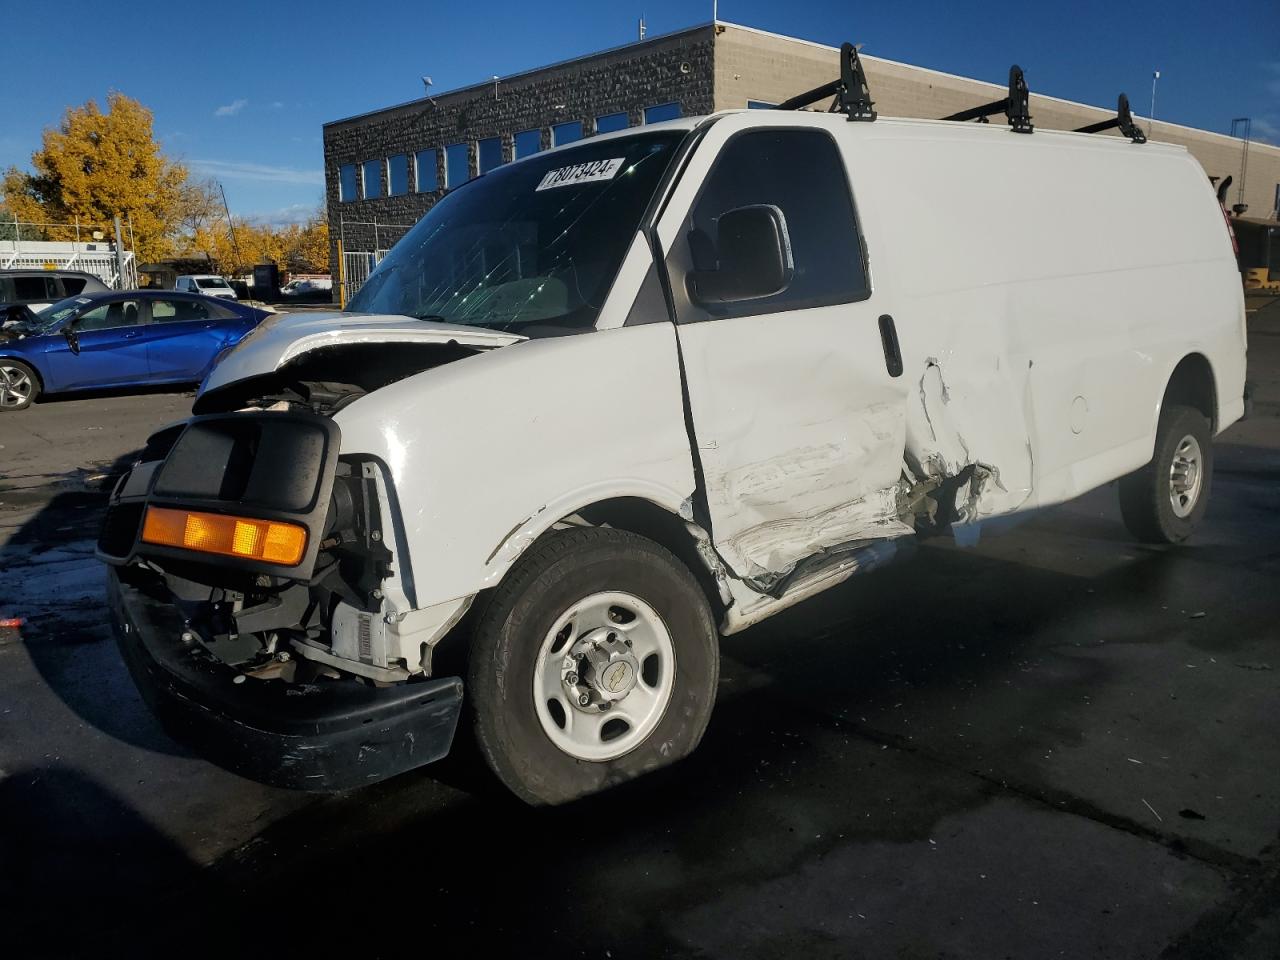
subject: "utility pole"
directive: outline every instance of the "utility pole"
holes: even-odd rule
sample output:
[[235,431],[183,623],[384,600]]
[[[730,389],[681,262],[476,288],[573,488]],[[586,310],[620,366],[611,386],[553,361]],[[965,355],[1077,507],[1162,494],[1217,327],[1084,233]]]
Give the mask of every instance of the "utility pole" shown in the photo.
[[119,216],[113,214],[115,245],[115,255],[117,270],[117,289],[123,289],[125,279],[124,262],[124,258],[121,223]]
[[219,181],[219,188],[228,222],[230,236],[235,254],[238,266],[244,266],[241,262],[241,256],[236,237],[233,223],[225,195],[225,190]]
[[1148,137],[1154,139],[1155,106],[1156,100],[1156,88],[1157,82],[1160,78],[1160,72],[1158,69],[1153,72],[1152,84],[1151,101]]

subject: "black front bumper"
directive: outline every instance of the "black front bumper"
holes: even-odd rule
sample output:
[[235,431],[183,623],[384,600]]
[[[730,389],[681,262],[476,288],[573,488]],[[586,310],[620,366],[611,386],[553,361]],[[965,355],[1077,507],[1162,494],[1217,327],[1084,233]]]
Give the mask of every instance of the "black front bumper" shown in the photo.
[[269,785],[313,791],[337,791],[366,785],[443,758],[450,748],[461,707],[463,685],[459,678],[447,677],[383,688],[368,687],[354,680],[298,684],[248,678],[236,684],[237,671],[213,658],[198,642],[184,643],[181,613],[142,583],[135,585],[121,579],[119,568],[108,568],[108,601],[115,633],[126,664],[142,696],[171,735],[224,768]]

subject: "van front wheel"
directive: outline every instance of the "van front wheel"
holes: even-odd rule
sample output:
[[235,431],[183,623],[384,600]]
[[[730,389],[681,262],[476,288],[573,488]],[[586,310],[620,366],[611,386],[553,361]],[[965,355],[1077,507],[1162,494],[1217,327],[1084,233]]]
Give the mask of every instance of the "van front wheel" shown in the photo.
[[1122,515],[1130,532],[1141,542],[1173,544],[1185,541],[1202,518],[1207,508],[1212,478],[1213,457],[1209,421],[1200,411],[1185,405],[1168,405],[1161,413],[1152,462],[1120,480],[1120,503]]
[[558,804],[607,788],[683,758],[697,746],[709,721],[718,679],[718,636],[705,595],[689,570],[663,546],[635,534],[607,528],[579,528],[553,533],[530,549],[491,598],[479,620],[471,647],[468,686],[477,742],[490,767],[511,791],[532,804]]

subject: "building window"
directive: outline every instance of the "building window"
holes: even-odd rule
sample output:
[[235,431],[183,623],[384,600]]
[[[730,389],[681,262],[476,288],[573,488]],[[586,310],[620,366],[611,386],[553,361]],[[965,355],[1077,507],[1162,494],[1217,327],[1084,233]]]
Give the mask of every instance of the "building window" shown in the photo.
[[350,202],[360,199],[358,170],[355,164],[348,164],[340,166],[339,202]]
[[388,196],[400,196],[408,193],[409,187],[409,157],[403,153],[389,157],[387,162],[388,176]]
[[583,136],[583,123],[579,119],[558,124],[552,126],[552,147],[560,146],[580,140]]
[[627,129],[629,124],[627,112],[618,112],[597,117],[595,121],[595,130],[597,134],[607,133]]
[[445,187],[450,189],[461,185],[471,179],[469,145],[464,143],[445,146]]
[[746,104],[748,109],[772,109],[776,107],[776,103],[761,100],[747,99]]
[[379,160],[370,160],[363,163],[361,168],[363,195],[364,199],[376,199],[382,196],[381,170],[382,164]]
[[477,148],[479,173],[484,174],[500,166],[504,163],[501,137],[493,137],[478,141]]
[[679,118],[683,115],[679,102],[671,102],[644,108],[644,124],[650,124]]
[[541,130],[535,129],[518,132],[514,137],[514,157],[518,159],[535,154],[541,151]]
[[437,168],[438,158],[436,149],[425,149],[415,154],[416,192],[421,193],[433,192],[439,189]]

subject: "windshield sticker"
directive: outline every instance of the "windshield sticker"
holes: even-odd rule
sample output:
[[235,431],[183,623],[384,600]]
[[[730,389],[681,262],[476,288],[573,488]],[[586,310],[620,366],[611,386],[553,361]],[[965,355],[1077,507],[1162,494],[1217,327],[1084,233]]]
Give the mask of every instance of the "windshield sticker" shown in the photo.
[[76,302],[84,304],[91,302],[89,298],[83,297],[77,297]]
[[612,179],[621,168],[625,158],[614,158],[610,159],[594,161],[551,170],[546,174],[537,187],[535,192],[553,188]]

